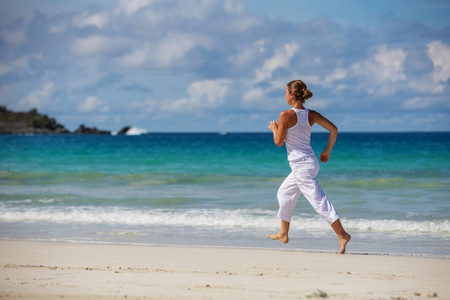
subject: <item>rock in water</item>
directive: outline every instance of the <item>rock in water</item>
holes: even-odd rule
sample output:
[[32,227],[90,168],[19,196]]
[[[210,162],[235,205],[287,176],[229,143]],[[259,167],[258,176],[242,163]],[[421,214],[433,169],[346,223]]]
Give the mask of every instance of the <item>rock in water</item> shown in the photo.
[[112,133],[109,131],[103,130],[99,130],[95,127],[89,128],[90,127],[85,127],[82,123],[75,132],[75,134],[79,134],[98,135],[109,135]]
[[117,134],[118,135],[124,135],[128,132],[131,127],[130,126],[126,126],[122,128]]

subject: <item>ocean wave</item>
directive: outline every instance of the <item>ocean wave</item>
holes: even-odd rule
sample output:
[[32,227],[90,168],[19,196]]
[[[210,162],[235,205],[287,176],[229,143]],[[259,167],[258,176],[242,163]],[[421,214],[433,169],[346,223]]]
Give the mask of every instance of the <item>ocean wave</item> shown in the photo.
[[163,172],[141,173],[127,173],[123,174],[119,173],[85,172],[18,172],[0,171],[0,181],[1,185],[50,185],[69,184],[73,185],[94,184],[97,186],[119,185],[128,186],[145,186],[166,185],[187,184],[191,185],[219,183],[232,181],[233,182],[281,182],[283,177],[244,176],[232,175],[196,173],[197,172]]
[[322,179],[321,185],[326,186],[336,186],[363,189],[371,188],[372,189],[398,189],[417,188],[424,189],[447,188],[447,180],[439,177],[435,178],[429,178],[424,181],[424,178],[404,177],[389,177],[367,178],[357,178],[355,173],[353,178],[330,178]]
[[[222,209],[195,209],[181,210],[159,209],[135,209],[120,207],[59,207],[54,206],[42,208],[3,208],[0,212],[0,222],[33,222],[66,223],[101,224],[155,226],[186,226],[232,228],[241,228],[272,229],[279,226],[279,221],[276,217],[276,212],[267,210],[251,209],[226,210]],[[450,233],[450,220],[423,221],[352,219],[343,219],[346,229],[356,231],[392,232],[405,233],[429,233],[446,234]],[[316,216],[304,214],[295,217],[291,223],[292,230],[328,230],[329,226],[325,221]]]
[[139,135],[146,134],[149,132],[145,129],[144,129],[136,127],[131,127],[126,133],[126,135]]
[[[285,179],[285,174],[281,176],[273,176],[273,174],[256,175],[230,174],[223,172],[218,173],[213,170],[209,173],[196,168],[179,172],[170,171],[142,172],[136,173],[130,172],[120,173],[87,171],[83,172],[22,172],[0,171],[0,185],[5,186],[57,186],[61,185],[78,186],[93,186],[100,188],[113,186],[138,187],[147,187],[171,185],[204,185],[228,183],[244,185],[249,184],[279,184]],[[320,183],[323,188],[336,188],[358,190],[365,190],[369,189],[378,191],[387,189],[396,191],[407,190],[447,190],[448,182],[447,177],[438,177],[432,178],[411,178],[403,177],[381,178],[365,178],[351,177],[347,178],[327,177],[320,178]]]

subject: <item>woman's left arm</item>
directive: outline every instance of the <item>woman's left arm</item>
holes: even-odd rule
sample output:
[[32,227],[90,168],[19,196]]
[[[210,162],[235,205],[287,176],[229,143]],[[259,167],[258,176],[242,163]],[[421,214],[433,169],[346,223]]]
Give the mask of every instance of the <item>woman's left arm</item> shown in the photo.
[[330,132],[328,142],[326,149],[322,152],[320,156],[320,160],[323,162],[327,162],[329,159],[331,151],[332,150],[336,140],[337,139],[338,129],[333,123],[324,117],[319,113],[315,111],[310,111],[310,115],[311,119],[309,120],[312,124],[316,123],[320,125],[322,127]]

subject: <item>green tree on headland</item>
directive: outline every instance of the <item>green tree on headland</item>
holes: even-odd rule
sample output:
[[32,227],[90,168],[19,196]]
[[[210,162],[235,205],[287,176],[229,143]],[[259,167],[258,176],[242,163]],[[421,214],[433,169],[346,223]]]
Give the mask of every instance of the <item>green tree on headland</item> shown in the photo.
[[[0,134],[70,134],[71,132],[66,129],[63,125],[58,123],[55,119],[43,114],[38,113],[36,107],[26,112],[16,112],[8,110],[5,105],[0,105]],[[82,124],[72,133],[86,135],[86,134],[95,135],[111,135],[111,132],[107,130],[100,130],[95,127],[87,127]],[[128,131],[130,127],[124,127],[120,132],[120,134],[124,134]]]
[[35,133],[39,134],[60,133],[70,133],[64,126],[60,124],[53,118],[48,117],[47,115],[38,113],[37,109],[34,108],[27,112],[16,112],[8,110],[6,106],[2,105],[0,108],[0,133],[6,134],[11,133]]

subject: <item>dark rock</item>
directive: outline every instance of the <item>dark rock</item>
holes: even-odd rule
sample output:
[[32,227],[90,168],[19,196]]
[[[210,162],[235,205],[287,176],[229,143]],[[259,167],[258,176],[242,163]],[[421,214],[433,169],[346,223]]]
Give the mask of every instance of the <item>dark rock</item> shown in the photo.
[[74,133],[77,134],[97,135],[110,135],[111,133],[110,131],[104,130],[99,130],[95,127],[89,128],[91,127],[85,127],[82,123]]
[[126,126],[124,127],[116,134],[120,135],[124,135],[128,132],[131,127],[130,126]]

